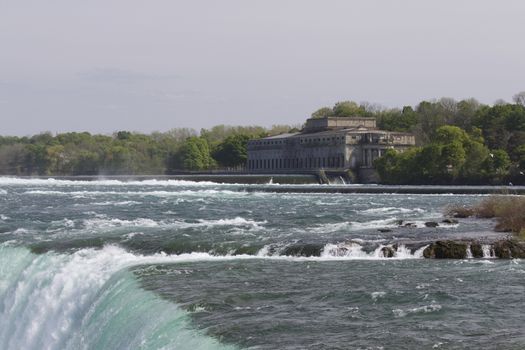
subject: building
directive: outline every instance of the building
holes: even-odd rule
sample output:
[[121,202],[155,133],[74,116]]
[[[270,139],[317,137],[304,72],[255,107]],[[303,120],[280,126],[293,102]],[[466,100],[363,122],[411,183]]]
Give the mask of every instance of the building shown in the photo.
[[326,118],[309,118],[302,132],[284,134],[248,141],[248,152],[247,171],[254,173],[310,173],[325,170],[335,172],[344,172],[351,170],[364,173],[368,170],[373,170],[373,161],[377,158],[382,156],[386,150],[391,149],[402,151],[415,145],[415,136],[409,133],[393,132],[377,129],[375,118],[324,117]]

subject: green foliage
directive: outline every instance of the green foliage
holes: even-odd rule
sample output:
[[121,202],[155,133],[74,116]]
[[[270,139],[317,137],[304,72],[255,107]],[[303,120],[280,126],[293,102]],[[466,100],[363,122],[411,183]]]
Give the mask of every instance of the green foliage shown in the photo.
[[208,144],[206,140],[200,137],[189,137],[186,141],[182,147],[181,151],[182,161],[184,168],[190,170],[204,170],[210,168],[213,164]]
[[332,108],[328,107],[323,107],[319,109],[311,114],[311,117],[314,118],[321,118],[334,116],[334,112]]
[[417,124],[418,120],[418,116],[411,106],[405,106],[402,111],[395,109],[388,110],[379,112],[376,116],[377,122],[378,127],[381,129],[394,131],[407,132],[411,131]]
[[482,130],[484,138],[488,147],[492,149],[502,149],[512,155],[513,149],[517,147],[521,142],[525,141],[525,106],[518,104],[504,104],[502,105],[496,105],[491,107],[487,106],[482,107],[475,120],[476,126]]
[[[506,183],[525,184],[525,92],[515,95],[515,104],[499,103],[492,106],[482,105],[474,99],[456,101],[450,98],[422,102],[413,108],[407,105],[401,109],[387,109],[377,105],[347,101],[338,102],[332,107],[323,107],[311,114],[314,119],[328,116],[349,117],[375,117],[380,129],[415,133],[418,146],[401,153],[390,150],[375,163],[383,181],[387,183],[435,184],[446,183]],[[301,126],[275,125],[268,129],[257,126],[235,126],[220,125],[207,129],[202,129],[199,134],[193,129],[181,128],[147,135],[122,130],[110,135],[92,135],[86,132],[54,134],[47,132],[29,137],[0,136],[0,173],[14,175],[67,175],[124,174],[171,174],[186,170],[206,170],[218,167],[239,168],[246,164],[247,155],[246,144],[249,139],[300,131]]]
[[206,170],[218,167],[243,167],[247,158],[246,144],[249,139],[289,132],[294,127],[286,125],[275,125],[268,129],[258,126],[238,127],[219,125],[208,130],[203,128],[200,137],[194,129],[183,128],[170,130],[165,133],[155,132],[149,135],[125,131],[115,132],[112,136],[73,132],[54,135],[48,132],[28,137],[0,137],[0,174],[19,175],[75,175],[156,174],[170,174],[190,170]]
[[339,117],[349,117],[364,116],[366,115],[366,111],[364,107],[359,105],[355,102],[351,101],[345,101],[341,102],[337,102],[333,108],[333,112],[334,116]]
[[213,153],[213,157],[221,166],[230,167],[236,167],[244,165],[246,162],[248,157],[247,150],[247,143],[250,137],[246,135],[242,135],[238,134],[227,137],[222,143],[220,143]]
[[399,184],[428,184],[482,182],[502,181],[508,175],[511,163],[508,154],[503,150],[495,150],[491,152],[476,137],[472,137],[459,127],[447,125],[438,128],[435,132],[434,141],[422,147],[418,147],[399,154],[391,149],[382,157],[376,160],[375,164],[383,182]]

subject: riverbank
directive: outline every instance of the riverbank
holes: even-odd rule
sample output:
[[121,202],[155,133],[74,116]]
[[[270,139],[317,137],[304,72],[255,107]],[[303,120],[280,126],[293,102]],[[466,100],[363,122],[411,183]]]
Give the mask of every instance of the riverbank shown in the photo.
[[325,185],[320,185],[316,175],[283,174],[189,174],[187,175],[124,175],[102,176],[50,176],[28,177],[0,177],[0,179],[16,179],[25,180],[38,179],[42,180],[51,179],[69,181],[91,181],[110,180],[119,181],[124,183],[134,181],[170,181],[209,182],[220,184],[240,185],[235,189],[240,191],[253,192],[282,193],[317,193],[380,194],[384,193],[397,194],[500,194],[525,195],[525,186],[447,186],[425,185],[398,185],[344,184],[344,181],[335,179],[333,184]]

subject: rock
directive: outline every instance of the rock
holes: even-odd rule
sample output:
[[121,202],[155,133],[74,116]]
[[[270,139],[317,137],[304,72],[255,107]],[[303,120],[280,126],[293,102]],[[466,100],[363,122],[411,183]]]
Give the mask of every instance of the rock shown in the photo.
[[324,245],[320,244],[296,244],[288,246],[284,249],[284,255],[288,256],[292,256],[309,257],[316,256],[316,257],[320,256],[323,249],[324,249]]
[[383,247],[381,250],[382,253],[384,257],[388,258],[392,258],[393,257],[395,253],[393,248],[389,247]]
[[479,242],[472,242],[470,246],[470,248],[473,258],[483,258],[484,256],[482,246]]
[[474,215],[474,210],[470,208],[464,207],[458,207],[460,208],[455,208],[451,213],[454,218],[466,218],[470,217]]
[[437,227],[440,225],[436,222],[431,221],[429,222],[425,222],[425,226],[428,227]]
[[404,227],[411,228],[415,228],[418,226],[414,223],[407,222],[409,223],[405,223],[404,226]]
[[388,232],[392,232],[392,230],[387,228],[382,228],[378,229],[378,231],[384,233]]
[[496,257],[501,258],[507,259],[514,258],[525,258],[525,247],[524,245],[513,240],[501,240],[493,243],[493,247],[494,251]]
[[458,224],[459,222],[459,221],[455,219],[448,218],[443,220],[442,219],[442,223],[449,224]]
[[401,226],[403,225],[404,221],[405,220],[396,220],[395,223],[396,225]]
[[423,252],[423,256],[426,258],[447,259],[462,259],[466,258],[467,254],[466,252],[467,248],[467,244],[463,242],[447,241],[436,241],[428,246]]

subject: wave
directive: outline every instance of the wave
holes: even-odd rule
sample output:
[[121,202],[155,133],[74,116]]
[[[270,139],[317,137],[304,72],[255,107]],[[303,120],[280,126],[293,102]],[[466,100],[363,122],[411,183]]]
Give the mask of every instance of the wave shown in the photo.
[[[358,222],[350,221],[318,225],[310,229],[311,231],[318,232],[333,232],[343,230],[352,231],[356,231],[378,229],[410,228],[427,228],[426,223],[429,220],[412,220],[400,221],[394,217],[388,217],[390,218]],[[439,229],[454,229],[458,228],[459,224],[439,224]]]
[[402,309],[396,309],[392,310],[393,313],[395,317],[404,317],[410,314],[427,313],[436,312],[441,310],[442,306],[438,304],[432,303],[432,304],[419,307],[412,308],[404,310]]
[[57,186],[160,186],[170,187],[189,186],[193,187],[218,186],[227,186],[231,184],[222,184],[206,181],[199,181],[177,180],[170,179],[162,180],[153,179],[145,180],[129,180],[131,181],[109,179],[77,180],[71,180],[48,178],[47,179],[33,178],[0,177],[0,185],[34,185]]
[[157,221],[145,218],[139,218],[132,220],[128,220],[113,218],[109,219],[105,218],[96,218],[83,220],[83,224],[84,228],[92,230],[95,229],[121,227],[145,227],[182,228],[180,229],[199,227],[231,226],[240,227],[250,227],[256,229],[260,228],[268,222],[264,221],[256,221],[247,219],[240,217],[236,217],[231,219],[223,219],[211,220],[199,219],[194,222],[180,221]]
[[334,232],[343,230],[354,231],[375,229],[384,228],[394,228],[399,226],[395,217],[391,217],[387,218],[361,222],[347,221],[337,223],[321,224],[310,228],[309,230],[315,232]]
[[419,213],[424,213],[425,211],[424,209],[420,208],[414,208],[392,207],[381,207],[379,208],[372,208],[361,211],[361,213],[366,214],[364,215],[375,214],[382,214],[393,215],[398,214]]
[[151,219],[143,218],[139,218],[132,220],[126,220],[114,218],[110,219],[94,218],[92,219],[87,219],[83,220],[83,224],[84,228],[89,230],[109,228],[120,227],[157,227],[162,224]]
[[129,206],[142,204],[142,202],[134,201],[106,201],[104,202],[97,202],[91,203],[92,205],[101,206]]
[[159,197],[171,197],[190,196],[203,197],[217,195],[222,195],[245,196],[250,195],[250,193],[242,191],[220,190],[213,190],[191,190],[169,191],[67,191],[45,190],[29,190],[24,192],[24,194],[35,195],[47,195],[66,196],[79,198],[83,198],[95,196],[105,196],[109,195],[128,196],[139,196],[144,197],[148,196]]

